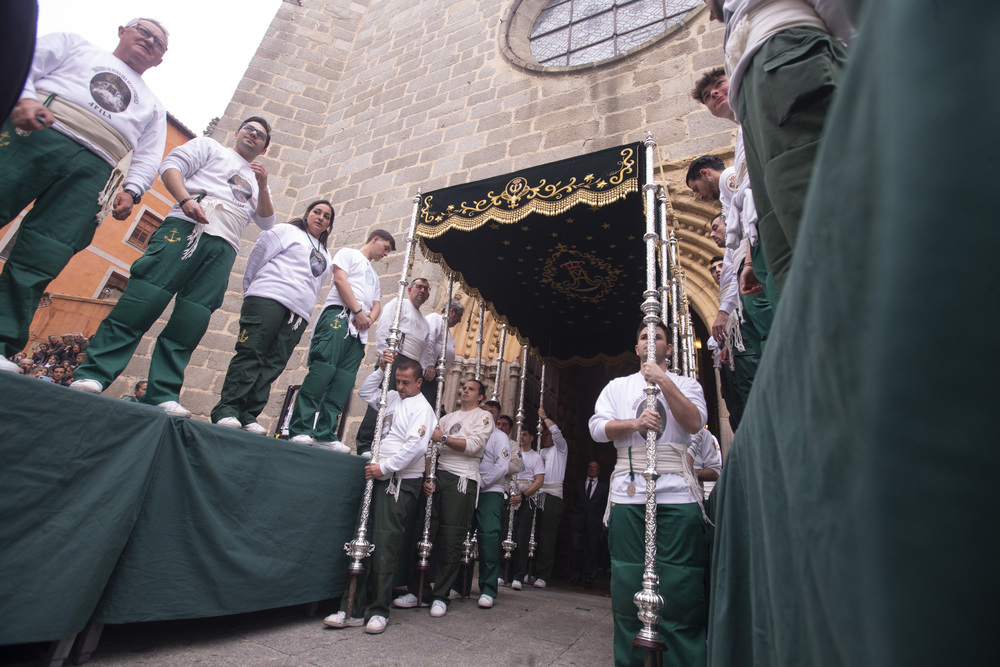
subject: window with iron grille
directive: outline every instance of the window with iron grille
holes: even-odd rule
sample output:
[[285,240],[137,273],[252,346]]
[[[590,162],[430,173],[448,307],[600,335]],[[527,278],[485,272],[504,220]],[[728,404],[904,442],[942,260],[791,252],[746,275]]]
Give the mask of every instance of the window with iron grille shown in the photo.
[[599,62],[627,52],[650,41],[679,24],[690,12],[703,6],[703,0],[550,0],[534,22],[529,38],[531,55],[542,66],[572,66]]

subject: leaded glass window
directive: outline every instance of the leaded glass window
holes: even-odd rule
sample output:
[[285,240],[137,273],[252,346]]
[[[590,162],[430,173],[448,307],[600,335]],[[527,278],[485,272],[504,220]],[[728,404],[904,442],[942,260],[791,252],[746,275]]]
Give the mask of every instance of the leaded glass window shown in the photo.
[[542,66],[571,66],[598,62],[626,52],[651,40],[680,23],[690,11],[698,8],[703,4],[702,0],[550,0],[533,25],[529,40],[532,57]]

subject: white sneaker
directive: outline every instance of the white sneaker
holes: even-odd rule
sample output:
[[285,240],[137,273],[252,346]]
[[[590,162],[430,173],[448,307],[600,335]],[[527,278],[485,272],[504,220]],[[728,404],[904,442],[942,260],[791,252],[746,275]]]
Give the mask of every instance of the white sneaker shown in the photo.
[[400,608],[413,608],[418,606],[418,598],[414,595],[408,593],[396,598],[392,602],[392,606]]
[[267,435],[267,429],[266,429],[255,421],[248,424],[242,426],[243,430],[253,434],[262,435]]
[[448,596],[448,600],[453,600],[461,598],[461,594],[456,590],[452,588],[449,592]]
[[520,581],[518,580],[513,580],[511,584],[511,586],[512,590],[516,590],[518,591],[522,590],[522,585]]
[[351,451],[349,447],[338,441],[331,442],[321,441],[314,441],[314,446],[328,450],[343,453],[350,453]]
[[323,622],[326,626],[334,628],[359,627],[364,625],[364,620],[361,618],[347,617],[345,611],[339,611],[326,617]]
[[103,387],[101,383],[95,380],[89,379],[79,379],[69,384],[71,388],[84,391],[90,393],[99,394],[103,392]]
[[311,445],[315,442],[311,436],[304,434],[290,437],[289,441],[299,444],[306,445]]
[[387,625],[387,620],[385,617],[378,615],[372,615],[365,627],[365,632],[369,634],[379,634],[384,631]]
[[493,606],[494,602],[494,598],[488,595],[484,594],[480,596],[478,602],[478,606],[485,609]]
[[156,406],[165,411],[169,415],[184,418],[189,418],[193,414],[177,401],[166,401]]
[[443,601],[439,600],[435,600],[432,604],[430,610],[430,614],[432,617],[439,618],[444,616],[447,612],[447,605]]
[[547,585],[545,581],[541,579],[536,579],[533,584],[534,587],[539,588],[546,588]]
[[239,420],[235,417],[225,417],[215,422],[218,425],[230,428],[239,429],[243,427]]
[[498,588],[501,587],[503,587],[505,584],[505,580],[502,578],[498,577],[497,582]]
[[0,354],[0,371],[5,371],[9,372],[18,373],[19,371],[19,366],[5,357]]

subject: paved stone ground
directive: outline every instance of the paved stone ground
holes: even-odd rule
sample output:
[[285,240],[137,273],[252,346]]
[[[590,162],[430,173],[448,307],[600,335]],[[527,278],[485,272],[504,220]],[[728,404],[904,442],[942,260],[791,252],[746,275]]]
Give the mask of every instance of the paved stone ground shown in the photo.
[[[99,667],[142,665],[154,667],[231,665],[281,667],[313,666],[332,667],[449,665],[514,667],[518,666],[609,665],[613,664],[611,602],[601,581],[594,591],[556,587],[544,589],[527,588],[519,593],[503,588],[492,610],[479,610],[475,597],[452,602],[445,618],[430,618],[428,610],[393,610],[385,633],[370,637],[362,628],[330,629],[322,625],[323,616],[336,610],[333,600],[321,603],[315,617],[306,617],[302,606],[218,618],[106,626],[99,645],[88,665]],[[0,647],[0,664],[23,666],[37,664],[41,646]]]

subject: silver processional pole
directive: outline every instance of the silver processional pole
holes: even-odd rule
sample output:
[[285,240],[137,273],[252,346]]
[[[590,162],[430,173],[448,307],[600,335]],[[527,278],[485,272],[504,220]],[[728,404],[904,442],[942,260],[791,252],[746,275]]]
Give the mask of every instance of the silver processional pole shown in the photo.
[[[351,561],[347,569],[350,579],[348,594],[347,617],[352,615],[358,575],[366,571],[362,561],[373,553],[375,548],[367,539],[367,523],[370,513],[374,479],[368,479],[365,486],[360,517],[355,538],[343,546]],[[414,248],[415,232],[421,196],[419,189],[413,200],[413,210],[409,227],[403,265],[401,270],[395,310],[387,341],[389,350],[398,354],[401,343],[399,323]],[[377,460],[390,382],[387,377],[383,380],[378,407],[378,411],[371,451],[373,462]]]
[[[433,544],[430,540],[430,527],[432,515],[433,499],[433,493],[426,498],[424,523],[422,538],[417,544],[418,556],[417,570],[419,571],[419,589],[417,607],[422,606],[425,575],[430,568],[429,558],[433,548]],[[437,383],[437,388],[434,412],[435,416],[439,415],[443,399],[443,392],[446,369],[446,359],[448,338],[447,319],[447,313],[445,319],[445,330],[442,342],[442,348],[436,363]],[[440,446],[439,442],[432,442],[431,447],[429,467],[427,480],[433,488],[435,482],[437,459]],[[446,303],[446,312],[450,315],[450,306],[452,298],[454,274],[449,273]]]
[[[510,566],[513,552],[517,545],[513,539],[515,507],[510,503],[510,499],[517,493],[517,484],[516,473],[511,478],[508,485],[509,522],[507,536],[502,545],[504,550],[505,570],[505,581],[510,582]],[[520,456],[520,437],[524,419],[525,385],[528,348],[524,344],[522,351],[518,408],[516,415],[515,434],[515,445]]]
[[672,348],[671,357],[671,371],[676,374],[680,374],[681,370],[680,363],[679,331],[680,321],[679,309],[680,299],[680,286],[677,262],[677,244],[675,232],[671,231],[669,235],[669,249],[670,259],[669,263],[671,296],[670,301],[672,316],[669,321]]
[[[525,579],[525,583],[529,583],[534,580],[531,574],[537,544],[535,538],[535,532],[537,517],[538,503],[536,501],[532,510],[532,519],[528,545],[528,564]],[[543,409],[544,404],[545,382],[546,366],[543,362],[541,371],[540,382],[539,409]],[[540,454],[543,445],[544,426],[541,419],[539,419],[536,430],[537,438],[537,450]]]
[[[632,598],[638,609],[638,618],[643,625],[632,644],[646,649],[646,665],[657,665],[658,653],[666,648],[658,632],[659,614],[664,602],[659,592],[659,580],[656,568],[657,509],[655,492],[657,435],[656,429],[648,429],[646,433],[646,458],[643,474],[646,492],[645,513],[645,555],[642,587]],[[646,363],[656,364],[656,326],[660,320],[659,315],[660,305],[657,299],[656,267],[655,186],[653,182],[653,156],[655,144],[650,133],[644,143],[646,150],[646,177],[643,189],[645,199],[646,229],[645,233],[647,278],[642,307],[647,336]],[[655,383],[648,382],[645,389],[647,410],[657,411],[657,396],[659,389]]]
[[507,323],[501,324],[497,362],[493,392],[491,398],[492,401],[500,402],[502,377],[501,374],[504,357],[505,346],[507,333]]

